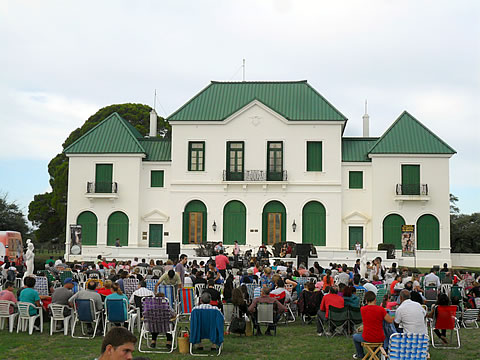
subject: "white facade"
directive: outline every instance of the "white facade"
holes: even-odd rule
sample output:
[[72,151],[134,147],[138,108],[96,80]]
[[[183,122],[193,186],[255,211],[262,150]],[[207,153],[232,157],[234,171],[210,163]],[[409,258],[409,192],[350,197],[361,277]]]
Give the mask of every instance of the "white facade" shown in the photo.
[[[76,224],[78,216],[84,211],[94,212],[98,220],[97,246],[83,246],[82,256],[70,256],[70,259],[81,258],[93,259],[99,254],[109,257],[130,259],[134,256],[166,259],[166,242],[182,242],[182,214],[190,200],[201,200],[207,209],[207,241],[222,241],[224,206],[233,199],[244,203],[246,210],[246,244],[243,249],[258,247],[262,242],[262,210],[269,201],[276,200],[284,205],[286,212],[286,231],[284,240],[302,243],[302,210],[309,201],[319,201],[326,209],[326,246],[317,246],[320,262],[341,261],[353,262],[356,253],[349,249],[349,226],[363,227],[363,242],[372,257],[378,255],[385,257],[385,252],[376,251],[377,245],[383,241],[383,219],[393,213],[401,215],[408,224],[415,224],[422,214],[432,214],[438,219],[440,226],[440,250],[418,250],[416,266],[428,266],[450,261],[449,212],[449,155],[371,155],[371,162],[342,162],[342,135],[345,121],[289,121],[259,101],[253,101],[223,121],[171,121],[172,129],[171,161],[145,161],[144,154],[69,154],[69,175],[67,225]],[[244,170],[266,170],[267,141],[283,141],[283,169],[287,171],[287,181],[224,181],[223,174],[226,169],[226,145],[227,141],[244,141]],[[421,183],[428,184],[428,195],[397,196],[394,187],[401,182],[401,164],[420,164]],[[118,192],[114,194],[93,194],[85,192],[86,183],[95,180],[95,165],[101,163],[113,163],[113,182],[118,183]],[[115,211],[123,211],[129,218],[128,246],[121,247],[107,246],[108,217]],[[205,171],[188,171],[188,145],[189,141],[205,141]],[[322,171],[307,171],[307,141],[322,141]],[[163,247],[149,247],[149,224],[163,224]],[[349,189],[349,171],[363,171],[363,189]],[[150,187],[151,170],[164,170],[164,187]],[[182,244],[182,251],[194,256],[196,245]],[[401,264],[415,266],[413,258],[396,259]],[[214,221],[217,226],[216,232],[211,228]],[[293,221],[297,226],[295,233],[292,227]]]

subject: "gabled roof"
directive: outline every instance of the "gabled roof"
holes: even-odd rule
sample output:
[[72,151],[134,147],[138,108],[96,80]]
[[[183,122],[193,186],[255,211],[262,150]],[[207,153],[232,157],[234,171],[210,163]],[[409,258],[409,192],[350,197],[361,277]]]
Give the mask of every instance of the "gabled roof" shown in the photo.
[[258,100],[287,119],[294,121],[347,121],[346,117],[342,114],[305,81],[295,81],[267,82],[263,81],[245,82],[220,82],[214,81],[179,109],[167,118],[168,121],[222,121],[254,100]]
[[454,154],[457,152],[405,110],[390,127],[369,150],[369,154]]
[[379,138],[377,137],[366,138],[360,137],[342,137],[342,162],[371,162],[371,160],[368,156],[369,149],[374,145]]
[[63,151],[67,154],[85,154],[114,153],[131,153],[146,154],[145,161],[171,161],[171,142],[160,138],[143,138],[140,132],[130,123],[115,112],[110,115],[70,145]]

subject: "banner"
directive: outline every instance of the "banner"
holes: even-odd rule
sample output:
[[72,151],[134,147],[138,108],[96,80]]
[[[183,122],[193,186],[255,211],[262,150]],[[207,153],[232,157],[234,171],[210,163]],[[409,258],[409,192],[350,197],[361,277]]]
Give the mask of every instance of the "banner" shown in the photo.
[[70,232],[71,236],[70,247],[70,254],[73,255],[80,255],[82,251],[82,226],[80,225],[70,225]]
[[414,229],[415,225],[402,225],[402,238],[401,242],[402,248],[402,256],[407,257],[411,257],[415,256],[415,234]]

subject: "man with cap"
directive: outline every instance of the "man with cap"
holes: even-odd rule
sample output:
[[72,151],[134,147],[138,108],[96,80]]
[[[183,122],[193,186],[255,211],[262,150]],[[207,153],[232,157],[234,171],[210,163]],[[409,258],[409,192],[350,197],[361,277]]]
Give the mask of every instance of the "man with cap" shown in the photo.
[[[72,297],[73,293],[73,291],[72,290],[75,284],[72,279],[73,278],[66,278],[64,281],[64,286],[59,288],[55,289],[52,295],[52,304],[66,305],[68,306],[69,305],[68,300]],[[68,316],[71,312],[71,308],[64,308],[64,316]]]

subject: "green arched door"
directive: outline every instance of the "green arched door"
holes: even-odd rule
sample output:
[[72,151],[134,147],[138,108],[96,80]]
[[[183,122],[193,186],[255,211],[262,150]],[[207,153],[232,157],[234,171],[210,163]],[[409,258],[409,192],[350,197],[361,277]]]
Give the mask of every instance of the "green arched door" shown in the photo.
[[183,244],[194,244],[205,243],[207,240],[207,211],[206,207],[204,203],[198,200],[191,200],[186,206],[183,215]]
[[420,217],[417,221],[417,246],[418,250],[439,250],[439,223],[436,217],[430,214],[425,214]]
[[402,231],[401,226],[405,225],[405,221],[401,215],[395,214],[391,214],[384,218],[383,225],[383,244],[394,244],[396,249],[402,249],[401,243]]
[[302,214],[302,243],[307,243],[312,244],[316,246],[326,246],[326,211],[324,206],[320,202],[316,201],[310,201],[303,207]]
[[89,211],[85,211],[80,214],[77,219],[77,224],[82,226],[82,245],[97,245],[97,228],[98,222],[97,218],[95,214]]
[[128,217],[124,212],[118,211],[111,214],[108,219],[107,232],[107,246],[114,246],[117,238],[120,240],[120,246],[128,246],[129,221]]
[[234,200],[227,203],[224,208],[223,215],[223,243],[227,245],[233,245],[236,239],[239,245],[246,245],[246,209],[243,203],[239,201]]
[[263,210],[262,217],[262,240],[263,244],[270,245],[280,242],[286,242],[286,211],[284,205],[278,201],[271,201],[265,205]]

